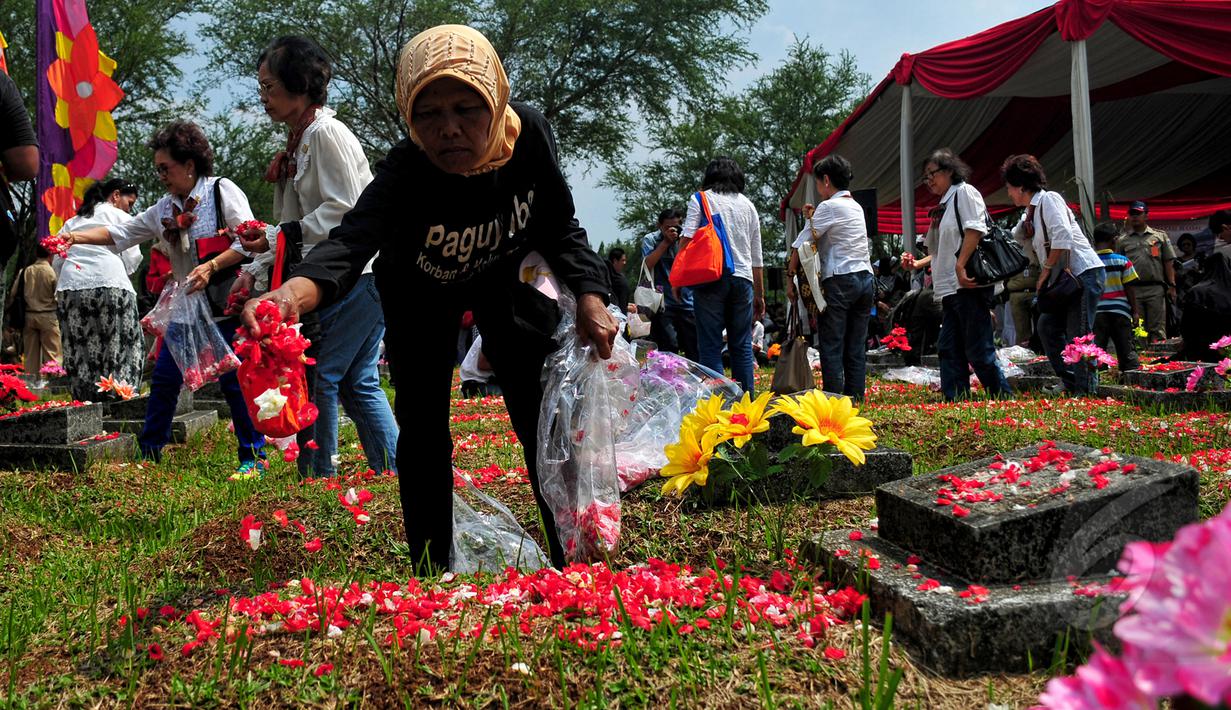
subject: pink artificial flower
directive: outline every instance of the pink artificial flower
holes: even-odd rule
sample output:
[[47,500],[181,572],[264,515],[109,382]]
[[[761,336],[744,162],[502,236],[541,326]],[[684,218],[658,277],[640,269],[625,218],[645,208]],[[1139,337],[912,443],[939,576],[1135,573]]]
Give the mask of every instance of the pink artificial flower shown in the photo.
[[1216,364],[1214,369],[1217,374],[1222,377],[1227,378],[1229,377],[1229,371],[1231,371],[1231,358],[1225,358]]
[[1199,384],[1205,373],[1205,369],[1202,367],[1198,367],[1188,376],[1186,384],[1186,391],[1191,392],[1197,391]]
[[1086,664],[1077,668],[1073,676],[1053,678],[1039,698],[1039,707],[1054,710],[1155,710],[1157,702],[1143,693],[1134,684],[1131,672],[1124,662],[1096,646],[1096,651],[1088,660]]
[[1231,335],[1226,335],[1210,345],[1210,349],[1215,350],[1220,350],[1224,348],[1231,347]]
[[1185,693],[1211,706],[1231,701],[1231,641],[1228,637],[1228,622],[1231,612],[1231,518],[1231,505],[1215,518],[1182,528],[1169,546],[1138,542],[1128,544],[1119,567],[1127,574],[1121,587],[1130,593],[1130,611],[1115,624],[1115,634],[1125,645],[1125,660],[1139,689],[1158,698]]

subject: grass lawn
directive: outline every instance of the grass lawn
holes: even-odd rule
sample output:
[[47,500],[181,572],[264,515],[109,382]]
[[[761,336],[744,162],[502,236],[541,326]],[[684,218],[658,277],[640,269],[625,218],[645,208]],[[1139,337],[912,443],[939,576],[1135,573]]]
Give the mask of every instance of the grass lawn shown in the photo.
[[[858,590],[829,589],[791,554],[804,538],[830,528],[866,526],[876,514],[871,498],[706,509],[690,497],[665,499],[651,482],[624,498],[622,547],[609,564],[550,572],[410,579],[396,480],[364,469],[353,428],[343,429],[343,479],[301,483],[293,465],[278,461],[264,480],[235,484],[225,480],[233,465],[233,440],[222,424],[187,445],[170,447],[162,464],[119,463],[100,466],[88,473],[0,471],[0,693],[10,707],[415,706],[862,707],[900,671],[897,707],[962,708],[1030,705],[1050,673],[953,681],[927,674],[875,627],[861,623]],[[1050,438],[1113,448],[1118,452],[1188,461],[1202,473],[1201,517],[1218,513],[1231,496],[1231,414],[1216,412],[1162,414],[1111,401],[1033,398],[946,405],[925,388],[873,381],[863,414],[872,420],[881,443],[911,452],[917,474]],[[454,400],[455,465],[514,512],[535,538],[542,539],[518,444],[500,399]],[[352,488],[370,491],[365,525],[338,500]],[[240,531],[246,515],[262,523],[260,545],[254,552]]]

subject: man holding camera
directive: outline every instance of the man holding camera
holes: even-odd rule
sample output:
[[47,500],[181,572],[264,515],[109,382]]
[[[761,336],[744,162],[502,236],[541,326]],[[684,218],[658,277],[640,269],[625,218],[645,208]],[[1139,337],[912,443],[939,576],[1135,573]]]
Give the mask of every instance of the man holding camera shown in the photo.
[[660,213],[658,220],[658,229],[644,236],[641,243],[641,250],[645,266],[653,276],[653,286],[664,295],[664,309],[652,317],[651,338],[661,350],[680,353],[689,360],[698,361],[696,326],[693,304],[693,296],[690,288],[679,289],[679,298],[676,297],[669,282],[669,273],[679,249],[679,240],[683,215],[678,209],[668,208]]

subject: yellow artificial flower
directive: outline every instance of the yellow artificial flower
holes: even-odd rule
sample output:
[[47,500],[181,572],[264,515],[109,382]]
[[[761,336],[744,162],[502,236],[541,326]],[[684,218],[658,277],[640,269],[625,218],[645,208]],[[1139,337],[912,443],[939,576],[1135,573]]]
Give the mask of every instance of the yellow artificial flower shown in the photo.
[[695,427],[701,430],[719,421],[719,414],[722,410],[725,401],[722,395],[714,394],[707,400],[699,401],[693,411],[684,416],[681,425],[681,436],[685,428]]
[[865,418],[857,416],[859,410],[853,406],[849,397],[829,398],[821,390],[812,390],[796,398],[788,397],[780,398],[773,408],[774,412],[788,415],[797,423],[792,432],[802,436],[802,446],[811,446],[824,443],[832,443],[856,465],[862,465],[867,461],[863,451],[874,448],[877,437],[871,430],[872,422]]
[[718,441],[717,433],[706,431],[706,427],[697,425],[697,423],[685,421],[681,428],[679,442],[666,446],[664,452],[669,461],[660,471],[660,476],[668,478],[662,489],[664,494],[679,495],[690,485],[704,486],[708,479],[708,465],[714,454],[714,449]]
[[1138,319],[1136,325],[1133,330],[1133,334],[1135,337],[1143,339],[1148,337],[1148,332],[1144,327],[1144,323],[1143,319]]
[[755,400],[751,400],[749,393],[745,392],[742,398],[733,404],[729,411],[721,411],[717,414],[718,422],[709,426],[708,430],[720,433],[724,440],[733,439],[737,448],[741,448],[751,439],[752,435],[768,430],[769,426],[768,417],[765,410],[772,396],[771,392],[765,392]]

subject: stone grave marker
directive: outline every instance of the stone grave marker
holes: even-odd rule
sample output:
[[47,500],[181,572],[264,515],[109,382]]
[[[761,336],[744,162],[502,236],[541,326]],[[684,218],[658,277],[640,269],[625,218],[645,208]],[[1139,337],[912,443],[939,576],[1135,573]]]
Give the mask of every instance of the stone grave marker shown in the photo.
[[[196,434],[206,430],[218,421],[218,415],[211,409],[195,410],[193,392],[187,388],[182,388],[172,422],[172,443],[183,443]],[[107,415],[103,426],[110,432],[123,432],[138,434],[143,430],[146,409],[149,401],[149,395],[143,395],[127,400],[115,401],[107,404]]]
[[1109,579],[1126,543],[1134,540],[1169,541],[1179,528],[1198,519],[1198,473],[1184,466],[1063,443],[1031,447],[882,486],[877,490],[878,531],[830,531],[804,545],[803,554],[826,567],[836,581],[865,575],[876,616],[894,613],[894,633],[928,666],[945,675],[962,676],[999,671],[1018,672],[1047,665],[1058,638],[1069,632],[1071,641],[1080,642],[1092,635],[1107,644],[1120,599],[1095,593]]
[[25,411],[20,410],[0,416],[0,468],[19,469],[33,467],[52,467],[67,471],[84,470],[97,460],[122,458],[132,448],[132,436],[106,433],[102,425],[105,405],[86,403],[45,403]]
[[[1231,390],[1225,388],[1222,378],[1214,370],[1214,363],[1179,362],[1169,364],[1166,370],[1137,370],[1120,373],[1118,383],[1109,382],[1100,384],[1099,396],[1111,397],[1142,406],[1154,406],[1173,411],[1189,411],[1216,408],[1231,409]],[[1186,391],[1188,378],[1199,367],[1204,368],[1204,374],[1198,382],[1198,390],[1193,392]]]
[[[836,451],[830,455],[833,466],[828,480],[813,496],[823,498],[871,495],[880,484],[910,477],[913,473],[913,459],[908,452],[880,446],[865,452],[866,464],[857,467],[844,455]],[[781,476],[765,482],[767,500],[778,500],[789,498],[792,494],[808,490],[810,485],[806,467],[802,462],[793,461],[786,464]],[[794,421],[785,415],[779,415],[770,419],[770,429],[760,435],[773,456],[791,443],[798,443],[800,436],[793,433]]]

